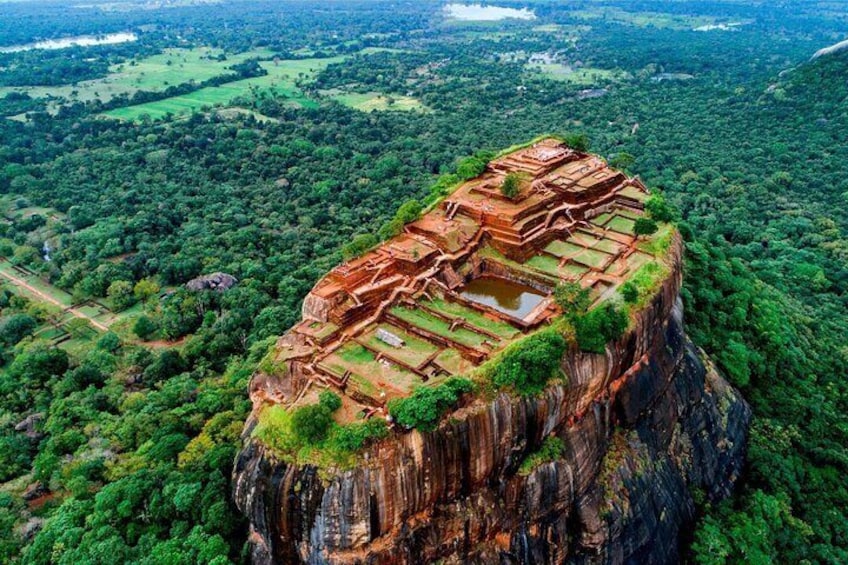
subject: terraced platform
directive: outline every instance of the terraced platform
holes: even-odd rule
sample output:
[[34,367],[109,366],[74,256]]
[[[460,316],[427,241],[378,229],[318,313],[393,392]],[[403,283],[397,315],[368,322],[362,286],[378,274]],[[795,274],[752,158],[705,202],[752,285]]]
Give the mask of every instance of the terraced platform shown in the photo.
[[[273,364],[283,367],[288,383],[273,401],[295,406],[311,402],[317,391],[327,387],[341,394],[345,407],[341,417],[384,415],[388,400],[409,395],[415,386],[430,386],[452,375],[465,374],[516,339],[547,323],[561,312],[551,296],[557,283],[575,280],[599,299],[618,287],[631,274],[654,257],[637,246],[633,222],[642,215],[647,190],[640,181],[609,168],[601,158],[573,150],[556,139],[546,139],[492,161],[482,175],[461,185],[432,211],[404,228],[403,233],[358,258],[338,266],[316,284],[303,303],[303,321],[281,338],[274,354]],[[525,180],[519,193],[510,199],[499,192],[506,174],[520,173]],[[486,277],[486,284],[469,284],[473,281]]]

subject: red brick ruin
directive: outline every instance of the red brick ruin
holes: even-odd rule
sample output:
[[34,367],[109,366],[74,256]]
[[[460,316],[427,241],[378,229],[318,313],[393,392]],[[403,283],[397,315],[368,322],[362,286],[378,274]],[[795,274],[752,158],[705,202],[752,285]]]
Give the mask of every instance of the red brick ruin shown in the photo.
[[[344,403],[338,418],[350,421],[360,414],[386,416],[386,401],[410,394],[414,386],[436,384],[451,375],[466,373],[514,340],[561,313],[552,296],[555,285],[570,280],[592,290],[597,301],[610,294],[631,273],[654,257],[637,247],[632,223],[642,214],[647,191],[640,181],[608,167],[600,157],[576,151],[551,137],[493,160],[480,176],[465,183],[417,221],[405,226],[404,232],[358,258],[339,265],[318,282],[303,302],[303,320],[280,339],[273,355],[274,383],[266,381],[252,392],[255,401],[269,401],[289,406],[314,403],[319,392],[328,388],[340,394]],[[464,291],[471,281],[482,278],[509,286],[516,296],[533,298],[532,308],[520,311],[478,298]],[[512,199],[503,195],[500,188],[509,173],[520,174],[520,191]]]

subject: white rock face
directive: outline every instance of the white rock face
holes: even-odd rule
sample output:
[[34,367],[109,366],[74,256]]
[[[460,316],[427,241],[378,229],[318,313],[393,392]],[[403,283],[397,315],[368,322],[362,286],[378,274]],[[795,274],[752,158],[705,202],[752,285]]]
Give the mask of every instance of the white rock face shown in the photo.
[[848,39],[846,39],[828,47],[823,48],[815,52],[811,59],[814,60],[824,55],[828,55],[842,50],[848,48]]

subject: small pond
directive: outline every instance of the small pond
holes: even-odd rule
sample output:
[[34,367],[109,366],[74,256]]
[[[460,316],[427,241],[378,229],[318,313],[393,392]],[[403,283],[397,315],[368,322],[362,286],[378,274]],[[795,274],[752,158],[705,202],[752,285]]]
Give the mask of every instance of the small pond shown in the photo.
[[546,295],[531,287],[505,279],[497,277],[481,277],[471,281],[461,289],[460,295],[468,300],[491,307],[506,314],[518,318],[524,318],[537,306],[543,301]]

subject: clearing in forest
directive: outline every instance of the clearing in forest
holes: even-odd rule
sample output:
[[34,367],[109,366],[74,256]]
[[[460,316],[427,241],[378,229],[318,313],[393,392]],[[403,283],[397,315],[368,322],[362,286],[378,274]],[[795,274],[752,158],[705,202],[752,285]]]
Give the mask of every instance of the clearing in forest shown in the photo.
[[336,100],[342,104],[358,110],[366,112],[375,111],[395,111],[426,110],[426,108],[420,101],[415,98],[407,96],[394,94],[388,95],[375,92],[360,93],[354,92],[346,92],[334,90],[321,92]]
[[[255,99],[269,94],[293,105],[306,108],[317,108],[319,103],[307,95],[302,87],[309,83],[329,65],[344,61],[348,56],[335,57],[264,61],[258,63],[268,73],[263,76],[233,81],[216,86],[203,88],[187,94],[112,110],[103,114],[109,117],[136,122],[145,116],[155,120],[165,118],[168,114],[183,115],[199,111],[206,107],[227,106],[240,98]],[[420,103],[412,98],[401,96],[388,97],[378,93],[356,94],[340,94],[331,96],[338,97],[340,102],[364,111],[391,109],[404,110],[420,107]],[[358,55],[365,55],[380,51],[374,47],[360,51]]]
[[0,99],[10,92],[26,93],[34,98],[50,98],[59,101],[92,101],[98,99],[104,103],[123,94],[131,96],[138,91],[159,92],[171,87],[191,82],[200,83],[215,77],[235,73],[228,68],[252,58],[273,58],[273,53],[267,50],[255,50],[242,53],[225,55],[222,50],[205,47],[189,49],[177,48],[166,49],[159,54],[110,66],[108,76],[63,86],[36,86],[0,87]]
[[569,65],[560,63],[528,63],[526,66],[527,70],[538,71],[547,77],[556,80],[582,86],[591,86],[600,84],[606,82],[618,80],[625,80],[630,77],[626,72],[619,70],[612,70],[588,67],[573,67]]

